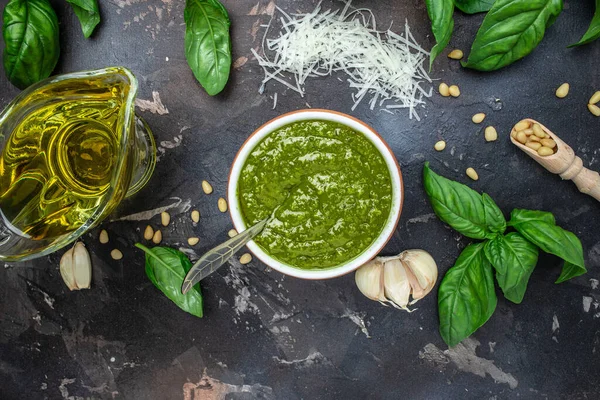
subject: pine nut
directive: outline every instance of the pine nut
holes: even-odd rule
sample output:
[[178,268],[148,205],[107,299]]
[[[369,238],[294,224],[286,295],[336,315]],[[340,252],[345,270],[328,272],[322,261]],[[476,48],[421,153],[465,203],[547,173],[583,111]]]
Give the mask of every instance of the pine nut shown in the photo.
[[488,142],[495,141],[497,140],[498,136],[496,129],[492,126],[489,126],[485,128],[484,136],[486,141]]
[[540,142],[542,145],[547,147],[552,148],[556,147],[556,142],[552,139],[548,139],[544,138],[546,139],[541,139]]
[[540,138],[542,138],[546,137],[546,134],[539,124],[534,124],[532,128],[535,135],[536,136]]
[[205,180],[203,180],[201,184],[202,186],[202,188],[205,194],[211,194],[213,191],[212,185],[207,181]]
[[145,228],[144,235],[144,239],[149,240],[151,240],[152,239],[154,235],[154,231],[152,227],[149,225]]
[[543,146],[537,150],[537,151],[540,156],[548,156],[554,154],[554,152],[551,148]]
[[103,229],[104,230],[101,230],[99,237],[99,241],[101,244],[105,244],[109,242],[109,237],[107,231]]
[[199,243],[200,239],[197,237],[191,237],[187,239],[187,241],[190,246],[194,246]]
[[533,135],[534,133],[533,129],[529,128],[525,129],[522,131],[528,136]]
[[540,142],[533,141],[531,141],[524,144],[528,147],[536,151],[543,146],[542,145]]
[[589,101],[589,104],[595,104],[599,102],[600,102],[600,91],[596,91],[592,96]]
[[513,138],[516,139],[517,137],[517,131],[513,130],[512,130],[510,135],[512,139]]
[[568,95],[570,87],[568,83],[563,83],[563,84],[559,86],[559,87],[556,91],[556,97],[560,98],[564,98]]
[[478,113],[472,116],[472,122],[477,124],[481,123],[485,119],[486,115],[485,113]]
[[161,213],[161,221],[162,225],[166,227],[167,226],[169,225],[171,217],[170,218],[170,214],[164,211],[162,212]]
[[239,263],[244,265],[249,263],[252,261],[252,257],[251,254],[247,253],[244,253],[239,260],[241,262]]
[[160,230],[156,230],[152,238],[153,243],[158,244],[162,241],[162,234]]
[[200,218],[200,214],[198,210],[193,210],[191,214],[191,218],[194,223],[198,223]]
[[450,96],[448,84],[441,82],[438,89],[441,96],[446,97]]
[[218,199],[218,208],[220,212],[224,213],[226,212],[228,208],[227,203],[225,199],[221,197],[221,198]]
[[453,49],[448,55],[448,57],[452,59],[459,60],[463,58],[463,51],[459,49]]
[[541,138],[535,135],[532,135],[528,137],[528,141],[533,141],[538,142],[542,139]]
[[514,126],[514,130],[519,131],[521,131],[530,127],[531,123],[530,122],[526,120],[523,120],[519,122]]
[[457,85],[453,85],[449,87],[449,93],[452,97],[456,97],[455,98],[460,96],[460,90],[458,86]]
[[588,104],[588,108],[591,113],[596,116],[600,116],[600,107],[594,104]]
[[113,249],[110,254],[113,259],[115,260],[119,260],[123,258],[123,255],[121,251],[117,249]]
[[527,141],[527,135],[522,131],[518,131],[520,132],[517,132],[516,140],[523,144],[525,144]]
[[466,175],[473,180],[478,180],[478,175],[476,171],[472,168],[470,167],[466,169]]
[[439,141],[434,144],[434,149],[437,151],[443,151],[446,147],[446,142],[442,140]]
[[239,234],[238,233],[236,229],[232,229],[228,231],[228,235],[230,238],[234,237]]

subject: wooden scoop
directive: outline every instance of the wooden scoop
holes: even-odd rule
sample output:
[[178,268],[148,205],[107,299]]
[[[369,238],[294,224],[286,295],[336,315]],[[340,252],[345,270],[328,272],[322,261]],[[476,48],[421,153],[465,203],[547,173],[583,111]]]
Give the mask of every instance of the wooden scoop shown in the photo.
[[537,124],[557,143],[557,152],[548,156],[541,156],[534,150],[517,141],[513,136],[514,126],[510,138],[513,143],[550,172],[557,174],[564,180],[572,180],[581,192],[590,195],[600,202],[600,174],[596,172],[583,167],[583,163],[580,157],[576,156],[572,148],[565,143],[557,136],[542,124],[532,119],[527,118],[523,121],[529,121],[532,125]]

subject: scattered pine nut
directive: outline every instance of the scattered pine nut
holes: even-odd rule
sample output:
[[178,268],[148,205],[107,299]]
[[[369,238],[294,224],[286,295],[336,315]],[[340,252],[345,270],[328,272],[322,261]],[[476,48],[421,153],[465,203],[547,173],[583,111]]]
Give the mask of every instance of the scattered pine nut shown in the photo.
[[529,128],[531,124],[530,122],[526,120],[522,120],[515,125],[514,128],[515,131],[521,131]]
[[200,218],[200,214],[198,210],[193,210],[191,213],[191,218],[194,223],[198,223]]
[[228,231],[228,236],[231,238],[237,235],[238,235],[238,233],[236,229],[232,229]]
[[456,97],[455,98],[460,96],[460,90],[458,86],[457,85],[453,85],[449,87],[449,93],[452,97]]
[[556,91],[556,97],[560,98],[564,98],[568,95],[570,87],[568,83],[563,83],[563,84],[559,86],[559,87]]
[[537,151],[540,156],[548,156],[554,154],[554,153],[553,149],[550,148],[545,146],[541,146]]
[[448,57],[452,59],[459,60],[463,58],[463,51],[459,49],[453,49],[448,55]]
[[596,91],[592,96],[589,101],[589,104],[594,104],[594,105],[599,102],[600,102],[600,91]]
[[162,212],[161,213],[161,221],[162,225],[166,227],[167,226],[169,225],[171,217],[170,218],[170,214],[165,211],[164,211]]
[[218,199],[218,207],[220,212],[224,213],[226,212],[228,208],[227,203],[225,199],[221,197],[221,198]]
[[479,180],[477,172],[472,168],[470,167],[466,169],[466,175],[473,180],[475,181]]
[[443,151],[446,147],[446,142],[442,140],[439,141],[434,144],[434,149],[437,151]]
[[187,241],[190,246],[194,246],[199,243],[200,239],[197,237],[191,237],[187,239]]
[[495,141],[497,140],[498,136],[496,129],[492,126],[489,126],[485,128],[484,136],[486,141],[488,142]]
[[114,260],[119,260],[123,258],[123,254],[120,250],[116,249],[113,249],[110,254],[111,256]]
[[239,263],[244,265],[249,263],[252,261],[252,257],[251,254],[247,253],[244,253],[239,260],[241,262]]
[[104,230],[101,230],[99,237],[99,241],[101,244],[105,244],[109,242],[109,237],[107,231],[103,229]]
[[472,122],[477,124],[481,123],[485,119],[486,115],[485,113],[478,113],[472,116]]
[[600,116],[600,107],[594,104],[588,104],[588,108],[591,113],[596,116]]
[[149,225],[145,228],[144,235],[144,239],[149,240],[151,240],[152,239],[154,235],[154,231],[152,227]]
[[158,244],[162,241],[162,234],[160,230],[156,230],[152,238],[153,243]]
[[438,89],[441,96],[445,97],[449,97],[450,96],[448,84],[441,82]]
[[205,180],[203,180],[201,184],[202,186],[202,188],[205,194],[211,194],[213,191],[212,185],[207,181]]

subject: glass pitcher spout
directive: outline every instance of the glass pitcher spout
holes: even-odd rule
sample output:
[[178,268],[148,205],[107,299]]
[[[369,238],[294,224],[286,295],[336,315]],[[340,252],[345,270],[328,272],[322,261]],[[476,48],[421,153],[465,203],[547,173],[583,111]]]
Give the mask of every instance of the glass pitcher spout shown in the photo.
[[74,73],[52,77],[29,87],[13,100],[0,115],[0,142],[2,149],[0,160],[0,258],[9,261],[30,259],[55,251],[73,241],[110,214],[123,198],[137,192],[147,183],[154,169],[156,158],[156,147],[151,132],[146,123],[134,114],[134,102],[137,91],[137,80],[129,70],[123,67],[112,67],[99,70]]

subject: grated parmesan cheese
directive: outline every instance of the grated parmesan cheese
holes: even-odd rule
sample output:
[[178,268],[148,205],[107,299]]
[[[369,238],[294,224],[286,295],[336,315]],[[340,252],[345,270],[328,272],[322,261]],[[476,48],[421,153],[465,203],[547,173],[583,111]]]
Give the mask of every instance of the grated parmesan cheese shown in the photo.
[[282,27],[278,37],[273,39],[266,39],[274,17],[268,24],[263,38],[262,55],[253,49],[251,50],[265,74],[258,92],[264,93],[265,85],[273,79],[304,97],[305,79],[330,75],[334,72],[342,71],[348,75],[347,82],[352,90],[353,110],[365,99],[372,111],[376,106],[382,107],[387,100],[394,102],[384,105],[386,109],[408,108],[410,118],[421,120],[414,107],[425,107],[423,98],[432,96],[432,87],[427,91],[421,86],[425,82],[432,82],[422,63],[430,55],[415,40],[406,21],[403,34],[394,33],[389,29],[385,31],[377,30],[375,18],[369,8],[351,9],[351,1],[347,1],[342,11],[321,11],[320,2],[312,13],[290,15],[277,6]]

